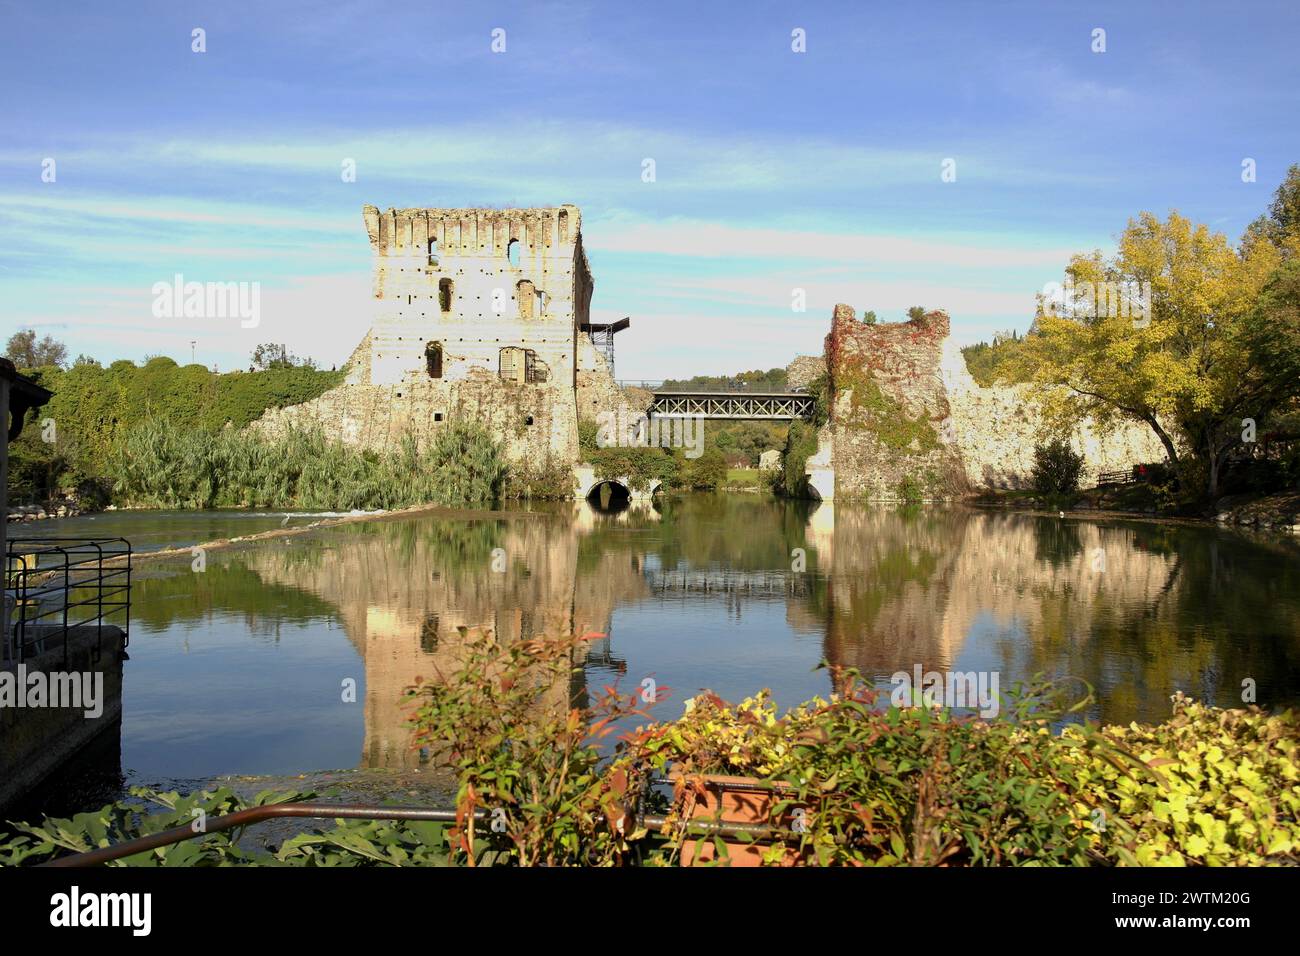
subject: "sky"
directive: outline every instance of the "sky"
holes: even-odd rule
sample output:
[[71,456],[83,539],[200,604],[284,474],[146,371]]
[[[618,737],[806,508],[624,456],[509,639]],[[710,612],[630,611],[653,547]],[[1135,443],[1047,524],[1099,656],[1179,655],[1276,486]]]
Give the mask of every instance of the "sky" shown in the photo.
[[[245,366],[256,343],[272,340],[327,367],[342,363],[368,327],[371,263],[361,206],[579,206],[594,280],[593,321],[632,320],[616,341],[617,378],[649,380],[783,366],[798,354],[818,354],[837,301],[898,321],[912,305],[946,309],[962,345],[1031,323],[1036,291],[1059,280],[1072,253],[1111,249],[1131,216],[1174,209],[1236,240],[1300,156],[1300,5],[1293,0],[1225,2],[748,3],[463,3],[23,2],[0,1],[0,335],[30,327],[102,362],[161,354],[226,370]],[[260,319],[155,317],[153,286],[179,274],[187,281],[259,283]]]

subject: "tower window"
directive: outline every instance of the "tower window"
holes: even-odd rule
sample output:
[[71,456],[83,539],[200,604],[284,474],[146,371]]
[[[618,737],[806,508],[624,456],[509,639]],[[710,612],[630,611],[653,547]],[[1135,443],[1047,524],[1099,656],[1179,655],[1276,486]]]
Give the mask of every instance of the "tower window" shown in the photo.
[[438,379],[442,377],[443,371],[443,350],[440,342],[430,342],[426,345],[425,352],[426,371],[430,378]]
[[440,308],[443,313],[447,313],[451,312],[451,308],[454,289],[454,285],[452,280],[448,278],[439,279],[438,294]]

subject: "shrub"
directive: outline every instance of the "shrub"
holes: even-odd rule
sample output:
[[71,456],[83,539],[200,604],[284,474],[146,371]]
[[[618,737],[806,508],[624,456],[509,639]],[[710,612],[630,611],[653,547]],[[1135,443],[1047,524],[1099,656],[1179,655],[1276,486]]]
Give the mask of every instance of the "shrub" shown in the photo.
[[[983,721],[927,708],[882,708],[878,693],[848,672],[830,701],[814,700],[779,716],[765,693],[732,707],[709,694],[696,699],[682,719],[645,730],[636,745],[650,767],[694,773],[752,776],[787,788],[787,796],[771,808],[773,824],[797,806],[806,810],[807,831],[796,841],[810,863],[886,865],[1086,865],[1247,865],[1300,863],[1300,720],[1291,712],[1270,716],[1258,709],[1220,710],[1175,697],[1173,718],[1161,724],[1100,727],[1071,724],[1055,735],[1052,722],[1087,705],[1091,697],[1063,706],[1051,685],[1036,683],[1017,689],[1002,717]],[[661,859],[671,862],[686,836],[671,825]],[[786,848],[776,846],[768,861],[780,860]]]
[[718,448],[708,448],[696,459],[685,459],[686,464],[683,481],[693,490],[715,490],[726,484],[728,469],[723,453]]
[[1083,467],[1083,456],[1075,451],[1065,439],[1057,437],[1044,444],[1040,443],[1034,448],[1034,463],[1031,475],[1035,490],[1042,494],[1053,495],[1068,495],[1077,492]]
[[921,502],[924,496],[921,484],[912,475],[906,475],[897,484],[895,490],[896,495],[901,502],[912,504]]
[[[1090,693],[1071,703],[1051,684],[1034,680],[1003,697],[1001,716],[985,720],[930,706],[888,706],[887,695],[848,670],[836,673],[835,693],[780,714],[767,693],[733,706],[708,693],[695,697],[679,720],[648,724],[626,734],[612,760],[602,745],[618,722],[649,717],[636,693],[623,697],[608,686],[589,707],[573,703],[575,659],[584,638],[499,642],[492,633],[461,630],[455,671],[413,687],[415,742],[455,768],[458,778],[456,825],[346,824],[289,838],[273,855],[243,848],[236,833],[216,833],[123,862],[129,865],[438,865],[443,863],[529,865],[673,864],[689,834],[673,810],[657,834],[633,827],[635,805],[664,809],[646,778],[655,773],[742,775],[784,791],[771,808],[771,823],[779,826],[800,808],[806,826],[765,851],[769,863],[796,851],[803,863],[827,865],[1298,865],[1300,857],[1300,719],[1293,713],[1214,709],[1175,695],[1172,718],[1160,724],[1098,727],[1090,723],[1059,725],[1091,704]],[[14,827],[16,834],[0,840],[0,864],[36,864],[56,855],[189,824],[195,805],[216,816],[245,805],[225,791],[183,799],[175,794],[152,795],[166,812],[147,816],[126,801],[75,818]],[[254,804],[305,796],[263,793]]]
[[[541,639],[501,643],[491,631],[459,630],[464,651],[457,673],[417,685],[408,692],[416,700],[414,743],[440,752],[458,770],[457,825],[450,833],[456,860],[472,866],[482,862],[540,865],[608,864],[621,861],[630,850],[621,826],[630,778],[624,771],[601,775],[599,741],[612,732],[614,720],[641,712],[635,693],[624,700],[608,687],[592,707],[574,707],[569,699],[577,640]],[[489,811],[491,825],[478,825],[474,813],[481,808]]]
[[228,423],[240,430],[270,409],[298,404],[314,398],[344,381],[345,371],[329,372],[300,367],[220,374],[196,364],[181,366],[169,358],[155,357],[142,365],[126,360],[114,361],[107,369],[91,363],[78,363],[70,369],[44,368],[34,376],[54,393],[48,405],[33,412],[34,419],[50,417],[57,422],[60,445],[67,444],[69,462],[87,476],[113,474],[106,464],[121,450],[125,435],[150,420],[162,420],[184,429],[216,431]]
[[804,498],[809,496],[805,471],[808,458],[817,453],[817,432],[814,427],[801,421],[796,421],[791,424],[788,432],[785,446],[783,450],[779,484],[776,488],[783,496],[794,498]]
[[633,490],[642,491],[648,488],[652,480],[658,480],[668,487],[679,483],[684,459],[665,448],[633,446],[629,447],[612,446],[598,449],[588,456],[598,478],[628,478]]
[[599,450],[598,442],[600,430],[600,424],[590,419],[583,419],[578,422],[579,449],[584,460],[591,461],[590,456]]

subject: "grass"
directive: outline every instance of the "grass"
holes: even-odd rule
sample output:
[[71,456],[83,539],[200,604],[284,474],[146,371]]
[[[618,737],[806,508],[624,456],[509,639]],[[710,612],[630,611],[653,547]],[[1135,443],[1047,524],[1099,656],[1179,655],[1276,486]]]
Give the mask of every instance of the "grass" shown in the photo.
[[762,472],[758,469],[750,468],[728,468],[724,487],[736,489],[757,489],[763,486]]

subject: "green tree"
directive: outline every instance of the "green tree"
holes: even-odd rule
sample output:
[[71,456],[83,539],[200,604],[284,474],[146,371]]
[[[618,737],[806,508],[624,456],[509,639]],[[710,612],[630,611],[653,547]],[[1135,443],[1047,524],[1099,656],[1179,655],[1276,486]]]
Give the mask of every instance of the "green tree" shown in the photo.
[[1050,495],[1068,495],[1077,492],[1084,462],[1082,455],[1075,451],[1065,439],[1057,436],[1046,443],[1039,443],[1034,450],[1034,465],[1032,471],[1032,478],[1035,489],[1040,493]]
[[305,368],[315,369],[316,365],[313,359],[300,359],[289,352],[284,344],[268,343],[260,343],[254,350],[251,357],[251,361],[254,369],[261,371],[276,369]]
[[1270,312],[1262,315],[1260,293],[1281,260],[1280,251],[1269,243],[1249,242],[1235,250],[1223,236],[1174,213],[1163,221],[1148,212],[1131,221],[1120,239],[1118,253],[1108,261],[1099,254],[1075,257],[1066,271],[1085,300],[1088,288],[1149,289],[1146,315],[1124,314],[1125,309],[1076,309],[1066,317],[1040,305],[1036,333],[1025,338],[1018,361],[1020,375],[1042,387],[1040,395],[1050,414],[1068,420],[1090,415],[1104,421],[1122,418],[1146,424],[1160,440],[1171,463],[1189,476],[1200,468],[1206,493],[1217,496],[1225,456],[1242,441],[1243,419],[1263,420],[1298,393],[1300,365],[1291,344],[1298,331],[1288,318],[1293,289],[1282,278],[1270,283]]
[[697,459],[689,459],[685,474],[685,480],[689,487],[696,490],[715,490],[725,483],[727,475],[727,466],[723,453],[715,448],[707,448]]
[[1262,239],[1277,247],[1286,259],[1300,257],[1300,164],[1293,164],[1289,169],[1287,175],[1276,191],[1268,212],[1250,224],[1243,239],[1245,244]]
[[38,341],[34,329],[16,331],[9,339],[6,348],[6,356],[20,369],[33,369],[51,366],[61,367],[66,363],[67,349],[63,344],[47,335]]

